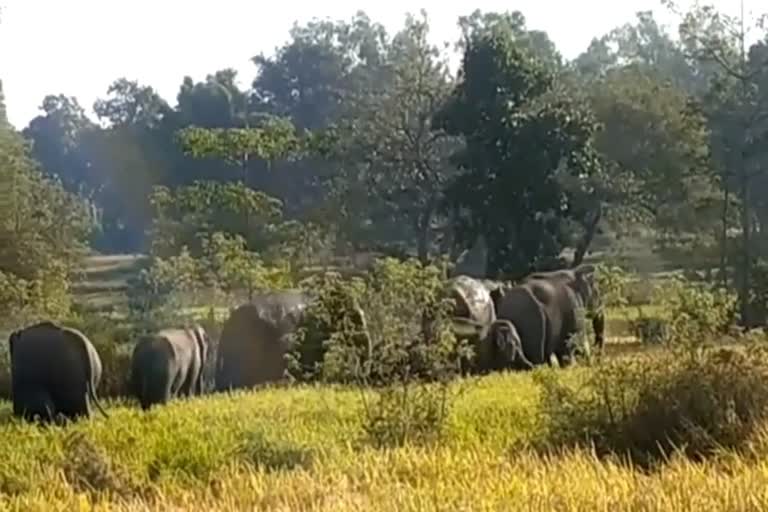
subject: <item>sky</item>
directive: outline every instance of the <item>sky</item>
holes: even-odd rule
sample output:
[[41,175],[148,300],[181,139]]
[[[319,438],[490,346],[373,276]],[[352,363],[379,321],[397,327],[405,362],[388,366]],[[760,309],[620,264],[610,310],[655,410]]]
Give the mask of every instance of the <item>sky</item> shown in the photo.
[[[260,9],[265,4],[255,0],[0,0],[0,71],[9,119],[19,130],[37,115],[45,94],[74,95],[89,114],[94,101],[105,96],[109,84],[118,78],[125,77],[153,87],[172,105],[185,74],[198,81],[217,70],[230,67],[238,70],[243,88],[251,83],[256,70],[250,59],[260,53],[270,54],[287,40],[294,20],[302,23],[316,17],[349,20],[357,10],[362,10],[393,33],[401,27],[407,12],[417,13],[422,7],[428,11],[433,42],[455,41],[459,35],[457,19],[477,8],[486,11],[521,10],[530,29],[546,30],[565,58],[574,58],[586,48],[591,40],[632,19],[637,11],[652,9],[660,22],[675,27],[677,18],[662,7],[658,0],[478,0],[471,3],[403,0],[371,1],[367,0],[324,2],[301,0],[268,3],[269,10]],[[740,0],[709,0],[721,10],[734,13]],[[757,0],[747,1],[747,8],[758,4]]]

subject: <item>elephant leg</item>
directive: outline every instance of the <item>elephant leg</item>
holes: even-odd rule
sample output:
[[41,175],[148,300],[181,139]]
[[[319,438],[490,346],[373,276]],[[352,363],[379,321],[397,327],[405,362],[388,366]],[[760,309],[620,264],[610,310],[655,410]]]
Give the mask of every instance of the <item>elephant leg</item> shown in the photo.
[[33,422],[48,423],[54,421],[55,417],[57,411],[52,398],[48,392],[43,389],[23,389],[23,386],[18,386],[23,391],[19,391],[14,395],[13,402],[13,412],[15,416],[20,417],[27,421]]
[[54,398],[57,405],[58,412],[62,415],[65,420],[74,422],[81,418],[86,418],[90,417],[90,412],[89,403],[87,397],[87,390],[85,389],[74,391],[70,389],[61,389],[56,392]]
[[565,368],[569,367],[573,362],[574,357],[573,334],[557,344],[554,353],[560,367]]

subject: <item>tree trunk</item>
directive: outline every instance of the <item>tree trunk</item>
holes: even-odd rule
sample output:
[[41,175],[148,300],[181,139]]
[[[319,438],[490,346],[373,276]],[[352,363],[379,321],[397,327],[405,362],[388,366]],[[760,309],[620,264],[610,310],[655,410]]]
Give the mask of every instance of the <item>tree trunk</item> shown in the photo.
[[720,270],[722,285],[726,289],[728,285],[727,268],[727,252],[728,242],[727,237],[728,223],[727,219],[728,213],[729,191],[727,180],[724,180],[723,201],[723,208],[721,222],[722,222],[720,256]]
[[430,261],[430,245],[431,239],[430,235],[431,229],[431,225],[434,212],[433,201],[429,201],[429,203],[421,213],[420,213],[416,223],[417,235],[417,253],[419,261],[424,265],[427,265]]
[[596,210],[592,215],[586,227],[585,233],[578,245],[575,252],[572,264],[572,269],[582,264],[587,251],[591,245],[592,242],[597,231],[597,228],[602,217],[602,206],[600,203]]
[[740,188],[743,203],[741,213],[742,237],[743,242],[742,249],[742,269],[739,290],[739,296],[741,319],[742,326],[747,327],[752,327],[750,305],[751,275],[751,266],[752,262],[751,247],[751,227],[749,179],[748,172],[745,162],[745,158],[744,151],[742,151],[742,159],[740,167]]

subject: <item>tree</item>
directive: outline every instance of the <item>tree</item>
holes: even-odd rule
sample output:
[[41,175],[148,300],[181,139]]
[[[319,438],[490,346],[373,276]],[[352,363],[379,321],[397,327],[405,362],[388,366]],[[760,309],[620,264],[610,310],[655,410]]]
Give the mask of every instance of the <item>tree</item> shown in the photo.
[[192,125],[207,128],[220,128],[243,127],[249,109],[247,93],[240,90],[236,83],[237,71],[230,69],[224,69],[208,75],[203,82],[194,83],[190,77],[185,77],[177,97],[178,104],[177,109],[179,123],[184,126]]
[[[252,85],[250,110],[253,115],[260,113],[287,118],[299,129],[323,130],[354,108],[356,96],[381,87],[385,55],[388,38],[384,26],[373,22],[362,12],[357,12],[350,21],[312,20],[304,25],[296,25],[292,28],[289,42],[277,49],[273,57],[260,55],[253,58],[257,68],[257,75]],[[290,162],[275,162],[275,173],[255,172],[251,182],[253,186],[283,200],[286,216],[302,220],[338,224],[341,220],[336,213],[344,209],[337,201],[338,183],[344,180],[335,164],[320,155],[310,153]],[[253,162],[253,169],[265,168],[265,163]]]
[[456,162],[464,172],[450,185],[448,201],[456,214],[458,242],[469,246],[478,235],[483,235],[488,246],[487,267],[491,275],[502,273],[515,277],[554,264],[567,240],[563,220],[572,216],[568,195],[557,179],[558,170],[582,181],[599,170],[599,162],[592,144],[597,125],[588,111],[555,89],[553,75],[526,52],[519,49],[510,35],[501,30],[472,37],[465,51],[460,79],[446,108],[438,114],[437,125],[451,134],[465,136],[466,148],[456,155]]
[[84,242],[91,226],[85,205],[77,196],[65,190],[60,183],[42,174],[37,167],[21,137],[6,124],[0,126],[0,302],[8,317],[26,313],[56,318],[68,313],[70,302],[69,281],[83,254]]
[[[403,30],[394,37],[385,61],[388,77],[381,87],[359,94],[348,116],[339,123],[337,154],[349,166],[350,180],[360,179],[363,186],[353,188],[355,195],[364,189],[367,202],[364,215],[372,214],[375,218],[392,220],[403,238],[417,249],[419,260],[428,262],[440,203],[443,198],[443,191],[453,173],[448,157],[459,141],[432,126],[432,119],[450,94],[450,78],[439,49],[428,44],[429,23],[423,10],[421,20],[408,16]],[[412,235],[408,236],[405,227],[409,227]]]
[[49,175],[59,177],[68,190],[90,195],[99,188],[98,177],[94,176],[90,161],[82,146],[84,134],[97,126],[90,120],[76,98],[63,95],[50,95],[45,97],[40,108],[44,113],[32,119],[22,133],[24,137],[32,141],[32,155]]
[[114,127],[139,126],[149,128],[156,128],[171,110],[168,104],[149,86],[142,86],[138,82],[129,80],[125,78],[120,78],[112,83],[106,92],[110,97],[106,99],[100,99],[95,102],[93,108],[99,118],[107,120]]
[[499,13],[495,12],[485,13],[477,9],[467,16],[461,16],[457,22],[462,33],[462,37],[457,46],[461,49],[465,49],[470,41],[475,37],[500,32],[513,39],[519,51],[527,52],[530,58],[536,59],[539,63],[549,67],[551,71],[556,72],[563,67],[563,59],[555,45],[546,32],[527,29],[525,16],[519,11]]
[[[761,90],[761,78],[768,63],[762,57],[759,45],[751,52],[746,42],[749,36],[742,1],[740,18],[734,18],[720,13],[711,6],[697,3],[681,17],[680,34],[688,56],[718,70],[708,94],[709,117],[713,125],[713,150],[718,157],[726,195],[731,191],[735,192],[740,203],[741,245],[739,253],[739,304],[742,324],[752,327],[757,321],[752,315],[751,298],[754,290],[751,275],[756,256],[753,242],[755,205],[752,193],[759,177],[766,172],[760,157],[767,133],[765,121],[768,116],[768,103],[765,98],[765,89]],[[663,1],[673,11],[680,13],[672,0]]]
[[695,233],[699,236],[713,228],[717,218],[716,206],[719,186],[709,156],[709,131],[706,118],[685,92],[644,67],[633,64],[609,70],[602,76],[588,82],[587,95],[596,117],[603,126],[596,137],[596,147],[608,163],[609,177],[613,195],[611,208],[651,219],[661,231]]
[[586,51],[580,55],[571,63],[571,67],[584,76],[599,77],[614,69],[632,66],[642,73],[652,76],[660,82],[668,81],[679,89],[693,95],[699,95],[706,91],[709,75],[706,70],[690,62],[682,48],[672,37],[664,27],[660,26],[651,11],[638,11],[635,23],[627,23],[598,38],[594,38]]

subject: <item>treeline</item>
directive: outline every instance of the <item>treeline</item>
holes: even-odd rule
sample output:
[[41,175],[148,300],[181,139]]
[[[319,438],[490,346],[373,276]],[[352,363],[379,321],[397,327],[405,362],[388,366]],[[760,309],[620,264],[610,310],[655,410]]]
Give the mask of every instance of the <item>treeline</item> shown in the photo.
[[[75,98],[55,94],[44,99],[41,113],[22,132],[44,174],[61,180],[61,190],[80,196],[90,205],[84,218],[94,222],[88,243],[102,252],[148,252],[163,262],[204,261],[203,272],[250,288],[274,281],[274,265],[296,268],[326,262],[333,255],[370,251],[416,256],[425,263],[446,255],[456,263],[472,248],[485,246],[480,267],[488,276],[512,279],[532,271],[581,261],[601,234],[621,235],[642,227],[662,246],[695,255],[711,269],[710,280],[739,289],[744,323],[763,320],[768,300],[768,267],[764,260],[768,204],[759,193],[768,176],[768,33],[745,34],[741,21],[699,6],[680,14],[679,38],[661,28],[650,12],[639,13],[634,21],[596,38],[578,58],[567,62],[546,33],[528,28],[522,12],[474,13],[460,19],[462,61],[457,77],[446,69],[447,50],[430,44],[428,16],[409,16],[395,35],[360,12],[349,21],[316,21],[292,28],[290,40],[271,56],[256,55],[257,76],[247,90],[238,88],[233,70],[218,70],[199,83],[185,77],[173,106],[147,85],[120,77],[94,105],[100,124],[88,118]],[[80,234],[57,228],[56,236],[86,241]],[[2,157],[21,151],[13,138]],[[7,166],[34,166],[14,158]],[[155,278],[166,270],[155,265]],[[49,231],[30,227],[38,236]]]

